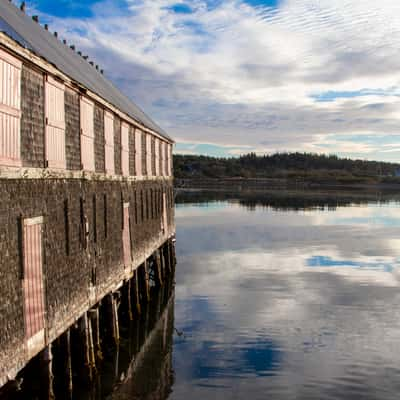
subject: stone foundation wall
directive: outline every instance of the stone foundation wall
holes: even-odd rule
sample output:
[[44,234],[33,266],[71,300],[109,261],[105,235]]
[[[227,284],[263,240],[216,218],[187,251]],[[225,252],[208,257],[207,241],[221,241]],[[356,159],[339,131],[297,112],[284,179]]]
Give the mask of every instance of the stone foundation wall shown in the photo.
[[[21,249],[21,220],[43,216],[44,283],[46,316],[46,329],[48,340],[57,337],[92,304],[98,301],[106,294],[111,286],[124,279],[127,269],[133,270],[173,234],[173,203],[168,203],[167,215],[170,223],[166,230],[162,230],[162,193],[166,192],[169,199],[172,195],[172,180],[161,179],[148,181],[129,182],[73,179],[22,179],[18,180],[2,179],[0,183],[0,245],[0,291],[2,298],[0,305],[0,384],[5,375],[11,370],[20,368],[26,362],[24,312],[22,285],[23,256]],[[132,264],[126,267],[123,262],[122,231],[123,204],[130,202],[130,219]],[[89,234],[86,241],[84,232],[87,220]]]

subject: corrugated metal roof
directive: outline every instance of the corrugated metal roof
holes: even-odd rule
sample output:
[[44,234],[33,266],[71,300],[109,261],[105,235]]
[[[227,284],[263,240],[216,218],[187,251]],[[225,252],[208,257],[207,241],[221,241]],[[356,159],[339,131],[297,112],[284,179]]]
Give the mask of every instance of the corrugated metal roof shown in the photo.
[[170,140],[172,139],[137,106],[117,89],[114,85],[84,59],[33,20],[7,0],[0,0],[0,31],[2,31],[26,48],[32,51],[54,65],[62,72],[72,79],[98,95],[108,102],[144,125],[160,134]]

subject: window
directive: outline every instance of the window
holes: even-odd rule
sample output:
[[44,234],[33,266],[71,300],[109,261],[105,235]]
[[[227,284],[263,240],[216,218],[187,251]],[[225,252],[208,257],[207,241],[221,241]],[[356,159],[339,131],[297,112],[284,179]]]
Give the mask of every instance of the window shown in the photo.
[[106,173],[111,175],[115,173],[114,160],[114,118],[112,113],[105,111],[104,118],[105,140],[105,163]]
[[0,94],[0,165],[13,166],[21,166],[21,138],[20,131],[21,109],[21,73],[22,63],[17,59],[0,49],[0,83],[1,87]]
[[81,155],[82,169],[88,171],[95,171],[94,144],[94,104],[88,99],[84,97],[81,97],[80,106],[81,132]]
[[45,149],[47,164],[49,168],[65,169],[66,167],[65,129],[65,103],[64,96],[65,88],[64,84],[48,76],[45,83],[45,112],[46,118]]
[[129,126],[126,122],[122,122],[121,129],[121,159],[122,175],[124,176],[128,176],[130,175],[129,170]]

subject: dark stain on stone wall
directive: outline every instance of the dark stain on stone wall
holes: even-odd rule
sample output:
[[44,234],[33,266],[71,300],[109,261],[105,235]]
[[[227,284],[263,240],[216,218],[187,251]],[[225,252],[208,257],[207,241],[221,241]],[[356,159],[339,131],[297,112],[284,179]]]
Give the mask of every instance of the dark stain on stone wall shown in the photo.
[[78,93],[66,87],[65,94],[65,111],[66,133],[66,157],[67,169],[72,170],[81,170],[80,139],[80,98]]
[[23,166],[41,168],[45,167],[45,138],[44,91],[44,78],[42,73],[36,71],[24,64],[22,67],[21,78],[21,107],[22,111],[21,124],[21,154]]

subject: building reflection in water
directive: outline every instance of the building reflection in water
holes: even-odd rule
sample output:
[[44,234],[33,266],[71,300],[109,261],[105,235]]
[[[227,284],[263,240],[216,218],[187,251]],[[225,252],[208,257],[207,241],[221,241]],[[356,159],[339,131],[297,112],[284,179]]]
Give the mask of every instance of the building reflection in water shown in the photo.
[[167,399],[171,391],[174,380],[172,365],[172,351],[174,327],[174,290],[172,282],[168,282],[161,288],[152,290],[151,301],[146,305],[142,306],[142,311],[140,317],[132,322],[123,314],[120,323],[120,345],[116,348],[111,346],[103,353],[104,361],[96,382],[90,387],[79,386],[74,394],[74,399],[96,400],[105,399],[125,400],[140,399]]

